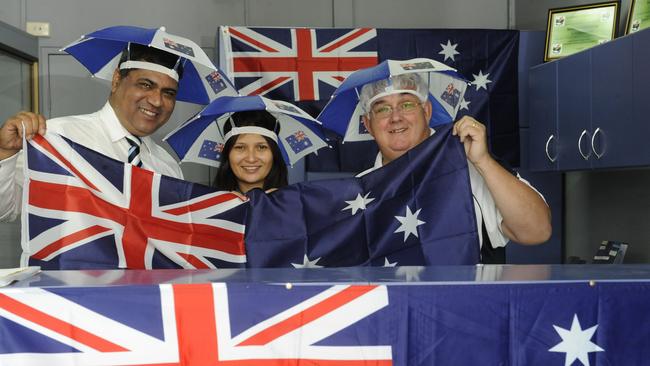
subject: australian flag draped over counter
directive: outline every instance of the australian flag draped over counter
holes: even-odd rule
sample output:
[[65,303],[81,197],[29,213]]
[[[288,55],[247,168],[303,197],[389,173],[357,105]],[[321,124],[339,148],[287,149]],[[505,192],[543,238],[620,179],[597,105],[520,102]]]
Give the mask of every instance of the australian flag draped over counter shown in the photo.
[[650,301],[650,287],[647,280],[630,282],[600,281],[594,287],[585,282],[479,283],[411,283],[407,285],[318,285],[303,283],[290,289],[282,285],[247,283],[215,283],[90,287],[0,288],[0,364],[13,366],[50,365],[315,365],[330,366],[350,365],[399,366],[426,365],[645,365],[650,356],[647,338],[650,327],[647,305]]
[[212,268],[235,267],[313,267],[317,266],[467,264],[477,263],[479,247],[465,155],[461,144],[451,134],[451,124],[441,126],[432,137],[389,165],[363,177],[292,185],[268,195],[260,191],[251,193],[251,201],[244,203],[228,192],[216,192],[210,188],[157,174],[113,160],[57,135],[38,136],[28,143],[23,204],[22,246],[30,264],[50,269],[113,268]]
[[[351,72],[372,66],[387,59],[402,60],[423,57],[437,60],[457,69],[472,85],[467,89],[457,117],[470,115],[488,126],[488,136],[492,152],[515,167],[519,165],[518,79],[517,72],[519,32],[512,30],[453,29],[386,29],[364,28],[348,29],[314,28],[274,28],[222,26],[219,30],[220,67],[228,74],[242,94],[264,94],[270,98],[290,101],[316,117],[329,99],[332,93]],[[377,151],[374,142],[341,143],[337,148],[308,157],[307,169],[311,171],[340,171],[359,172],[371,166]]]

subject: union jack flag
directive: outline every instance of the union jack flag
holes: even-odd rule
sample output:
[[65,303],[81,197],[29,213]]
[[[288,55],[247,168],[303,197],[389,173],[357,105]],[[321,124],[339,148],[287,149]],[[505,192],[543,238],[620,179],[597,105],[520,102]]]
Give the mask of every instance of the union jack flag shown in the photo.
[[337,29],[278,28],[254,28],[229,26],[221,28],[222,64],[242,95],[267,94],[273,99],[303,101],[328,99],[332,93],[351,72],[377,64],[377,53],[376,32],[375,28]]
[[[47,134],[47,138],[39,135],[30,141],[27,150],[22,222],[22,250],[30,257],[29,262],[47,268],[199,268],[237,267],[245,265],[244,229],[245,205],[231,193],[215,192],[209,188],[161,175],[110,159],[55,134]],[[94,263],[84,263],[90,257]]]
[[[8,289],[0,293],[0,325],[9,320],[13,336],[0,338],[0,364],[7,365],[267,365],[392,365],[392,346],[381,345],[376,323],[362,320],[388,308],[388,289],[384,286],[355,286],[345,285],[300,287],[288,292],[284,287],[268,285],[229,285],[215,284],[185,284],[150,286],[124,286],[48,289]],[[265,306],[258,306],[260,296],[264,296]]]

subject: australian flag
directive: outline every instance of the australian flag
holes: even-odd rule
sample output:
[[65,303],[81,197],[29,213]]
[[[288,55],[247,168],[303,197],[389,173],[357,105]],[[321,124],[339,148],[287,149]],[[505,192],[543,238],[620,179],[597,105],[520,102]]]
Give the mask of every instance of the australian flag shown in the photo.
[[[650,291],[647,280],[598,281],[595,287],[583,281],[559,281],[479,283],[471,270],[462,269],[472,277],[458,278],[450,267],[402,267],[375,270],[374,274],[396,281],[386,285],[323,284],[328,276],[320,274],[319,284],[305,282],[291,288],[274,284],[197,282],[194,277],[190,283],[88,287],[20,287],[0,288],[0,364],[12,366],[71,365],[338,365],[408,366],[415,365],[645,365],[650,357],[650,349],[646,347],[650,318],[647,313]],[[501,279],[518,278],[515,266],[502,268]],[[420,282],[414,280],[439,279],[465,280],[463,284]],[[526,277],[536,273],[535,280],[548,279],[540,269],[526,269]],[[349,269],[340,273],[368,280],[367,276]],[[129,271],[95,271],[101,273],[123,273]],[[156,270],[156,275],[170,273]],[[404,275],[403,269],[413,269]]]
[[[452,90],[444,96],[451,105],[460,105],[457,119],[467,114],[487,125],[491,151],[512,166],[519,166],[518,78],[517,72],[519,32],[514,30],[454,29],[386,29],[364,28],[346,29],[308,28],[272,28],[224,26],[219,30],[220,64],[242,94],[265,94],[269,97],[294,102],[313,116],[317,116],[335,89],[352,71],[373,66],[384,60],[404,60],[422,57],[434,59],[454,68],[472,83],[461,100]],[[307,157],[307,169],[311,171],[339,171],[358,172],[372,166],[377,150],[375,143],[371,141],[340,144],[333,149],[322,150],[318,155]]]
[[167,38],[163,38],[163,42],[165,46],[166,47],[170,49],[174,50],[189,56],[193,57],[195,56],[194,51],[191,46],[186,45]]
[[360,178],[325,180],[291,185],[268,195],[259,190],[252,192],[247,227],[252,228],[245,233],[249,267],[319,267],[368,265],[375,266],[453,264],[478,264],[479,247],[465,151],[456,137],[451,135],[451,124],[438,126],[434,135],[393,162]]
[[56,135],[36,136],[28,145],[25,171],[27,199],[23,201],[23,249],[30,263],[51,269],[112,268],[191,268],[319,266],[469,264],[477,264],[479,247],[466,160],[462,146],[452,134],[449,124],[440,126],[432,137],[392,163],[363,177],[292,185],[267,195],[260,190],[251,191],[249,202],[244,203],[229,192],[217,192],[207,187],[163,176],[113,160]]
[[460,98],[460,92],[459,90],[455,88],[453,84],[449,84],[441,96],[441,99],[447,103],[451,106],[455,108],[458,103]]
[[297,154],[305,149],[310,147],[313,145],[311,141],[305,134],[303,131],[298,131],[293,134],[286,137],[285,139],[294,153]]
[[205,76],[206,80],[214,92],[216,94],[217,94],[222,91],[227,87],[226,83],[222,77],[221,76],[219,72],[215,71]]
[[22,230],[23,252],[29,256],[29,263],[48,269],[114,268],[197,268],[242,267],[246,261],[244,242],[244,222],[246,211],[240,199],[228,192],[216,192],[207,187],[164,176],[111,159],[55,134],[48,134],[46,138],[39,135],[28,143],[25,170],[27,199],[23,199]]
[[199,157],[200,157],[216,161],[220,161],[221,157],[221,154],[223,150],[224,146],[223,144],[218,142],[206,139],[201,146],[199,153]]

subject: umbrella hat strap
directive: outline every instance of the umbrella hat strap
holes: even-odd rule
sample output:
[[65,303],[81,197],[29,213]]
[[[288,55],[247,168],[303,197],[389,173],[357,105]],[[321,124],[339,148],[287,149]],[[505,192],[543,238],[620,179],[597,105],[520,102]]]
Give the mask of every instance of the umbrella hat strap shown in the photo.
[[138,61],[128,60],[119,65],[120,70],[125,69],[144,69],[159,72],[167,75],[173,79],[178,82],[179,78],[177,71],[163,66],[158,64],[144,61]]
[[232,137],[237,135],[250,133],[251,134],[257,134],[271,138],[277,144],[278,140],[277,135],[273,132],[267,129],[262,127],[252,126],[246,126],[242,127],[233,127],[225,136],[225,140],[228,141]]

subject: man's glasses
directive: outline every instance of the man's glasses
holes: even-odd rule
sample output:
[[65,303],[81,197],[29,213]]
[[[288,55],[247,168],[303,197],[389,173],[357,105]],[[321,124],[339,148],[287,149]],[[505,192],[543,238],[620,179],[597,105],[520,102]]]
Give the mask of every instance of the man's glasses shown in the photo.
[[388,118],[392,115],[395,110],[402,115],[406,115],[414,113],[417,110],[415,109],[423,103],[411,101],[403,101],[395,107],[388,105],[380,105],[374,108],[372,108],[372,112],[376,118],[383,119]]

